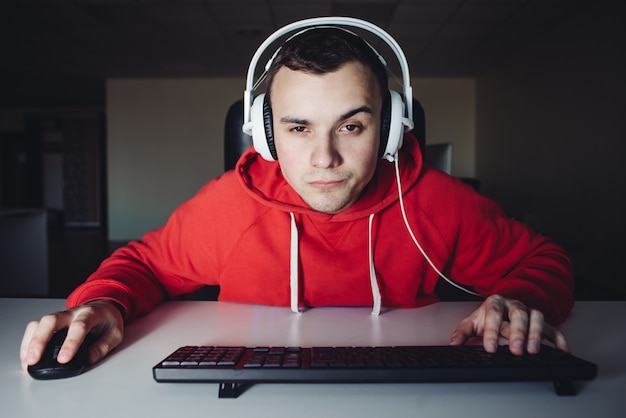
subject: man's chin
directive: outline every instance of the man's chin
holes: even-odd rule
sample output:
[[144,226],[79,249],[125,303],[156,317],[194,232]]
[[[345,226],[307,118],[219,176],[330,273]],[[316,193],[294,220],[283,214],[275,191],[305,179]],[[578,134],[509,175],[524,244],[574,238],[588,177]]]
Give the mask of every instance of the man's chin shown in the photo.
[[315,211],[327,214],[332,215],[336,214],[346,209],[351,206],[353,202],[346,198],[342,199],[329,199],[329,195],[321,199],[318,199],[307,202],[308,205]]

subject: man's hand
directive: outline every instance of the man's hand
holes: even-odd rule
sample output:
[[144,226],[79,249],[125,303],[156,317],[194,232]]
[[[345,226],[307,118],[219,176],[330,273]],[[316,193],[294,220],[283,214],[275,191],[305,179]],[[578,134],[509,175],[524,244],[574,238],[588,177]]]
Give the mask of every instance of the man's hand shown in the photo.
[[462,320],[451,336],[450,345],[463,345],[470,339],[477,336],[482,336],[484,349],[488,352],[496,352],[499,336],[508,339],[510,350],[513,354],[520,355],[526,351],[532,354],[538,353],[543,338],[555,344],[558,349],[569,352],[569,347],[563,334],[555,328],[544,322],[543,314],[537,310],[528,308],[520,301],[503,297],[499,295],[492,295],[485,300],[478,309]]
[[68,334],[57,357],[58,363],[68,363],[76,353],[87,335],[92,332],[99,337],[90,347],[88,353],[89,364],[94,364],[104,357],[122,341],[124,325],[124,321],[121,312],[113,303],[106,301],[94,301],[71,309],[46,315],[40,319],[29,323],[26,328],[22,341],[20,351],[20,358],[23,369],[38,362],[48,342],[55,331],[68,327]]

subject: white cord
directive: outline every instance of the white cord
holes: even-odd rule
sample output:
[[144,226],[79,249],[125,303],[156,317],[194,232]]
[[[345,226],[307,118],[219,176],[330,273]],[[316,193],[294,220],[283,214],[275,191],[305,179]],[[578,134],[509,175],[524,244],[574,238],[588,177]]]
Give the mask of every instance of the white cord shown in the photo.
[[394,157],[394,162],[400,207],[405,226],[411,237],[414,243],[433,270],[442,278],[451,285],[469,294],[483,298],[484,296],[469,290],[457,284],[443,274],[434,264],[424,250],[416,238],[411,228],[406,215],[404,204],[399,171],[398,154],[396,153]]

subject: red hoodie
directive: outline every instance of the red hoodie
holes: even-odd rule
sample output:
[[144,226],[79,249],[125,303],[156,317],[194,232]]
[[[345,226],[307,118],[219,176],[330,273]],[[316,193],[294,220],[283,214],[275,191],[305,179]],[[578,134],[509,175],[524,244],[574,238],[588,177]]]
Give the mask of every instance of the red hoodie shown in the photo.
[[[68,308],[95,299],[108,299],[122,305],[128,319],[145,314],[165,298],[174,298],[197,290],[204,285],[220,285],[219,300],[283,306],[373,306],[379,294],[381,306],[409,308],[437,302],[434,289],[439,277],[416,246],[404,222],[399,200],[394,163],[380,160],[375,175],[362,196],[353,206],[333,216],[311,210],[283,178],[278,163],[265,161],[251,149],[241,157],[235,169],[208,183],[192,198],[177,208],[164,226],[148,233],[140,240],[118,250],[67,299]],[[522,224],[506,217],[501,208],[460,181],[422,163],[422,157],[416,140],[408,134],[399,155],[400,178],[406,215],[412,232],[435,266],[448,277],[485,295],[497,294],[521,300],[529,306],[541,310],[549,322],[558,323],[566,318],[573,305],[573,285],[571,264],[563,250],[546,237],[538,235]]]

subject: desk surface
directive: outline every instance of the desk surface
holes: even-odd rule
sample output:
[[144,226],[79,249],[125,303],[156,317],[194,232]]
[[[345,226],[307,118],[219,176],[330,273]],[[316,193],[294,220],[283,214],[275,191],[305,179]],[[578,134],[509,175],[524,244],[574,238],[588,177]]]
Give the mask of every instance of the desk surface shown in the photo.
[[217,399],[218,384],[155,383],[150,369],[166,355],[183,345],[358,345],[447,344],[451,332],[459,321],[476,307],[474,302],[445,302],[417,309],[392,310],[374,318],[367,308],[316,308],[297,315],[284,308],[213,302],[167,302],[149,315],[129,324],[123,344],[103,362],[78,377],[53,381],[36,381],[21,370],[18,353],[23,329],[28,321],[64,307],[64,301],[57,299],[0,299],[1,332],[0,337],[0,401],[3,416],[22,417],[179,417],[225,416],[230,417],[322,417],[485,416],[527,417],[533,415],[567,417],[622,417],[626,408],[626,359],[624,355],[626,302],[578,302],[569,320],[562,327],[575,354],[598,364],[600,373],[595,380],[578,384],[579,394],[574,397],[556,397],[550,383],[450,383],[428,384],[260,384],[252,386],[239,399]]

